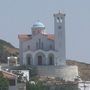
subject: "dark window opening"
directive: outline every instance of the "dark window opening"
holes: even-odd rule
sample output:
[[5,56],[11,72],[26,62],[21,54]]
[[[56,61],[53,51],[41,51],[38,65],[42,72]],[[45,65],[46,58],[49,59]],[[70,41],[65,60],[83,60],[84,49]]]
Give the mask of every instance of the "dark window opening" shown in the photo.
[[49,57],[49,65],[54,65],[54,62],[53,57]]
[[30,50],[30,46],[29,45],[27,46],[28,50]]
[[53,49],[53,47],[54,46],[50,45],[50,49]]
[[39,50],[41,47],[41,39],[39,39]]
[[30,65],[31,63],[31,58],[29,57],[27,57],[27,64]]
[[38,42],[36,42],[36,49],[40,48],[39,47]]
[[38,65],[42,65],[42,56],[38,56]]
[[15,86],[16,84],[15,83],[15,79],[10,79],[9,82],[10,87],[11,86]]
[[62,23],[63,19],[62,17],[57,17],[57,23]]
[[42,43],[42,50],[43,48],[43,41]]

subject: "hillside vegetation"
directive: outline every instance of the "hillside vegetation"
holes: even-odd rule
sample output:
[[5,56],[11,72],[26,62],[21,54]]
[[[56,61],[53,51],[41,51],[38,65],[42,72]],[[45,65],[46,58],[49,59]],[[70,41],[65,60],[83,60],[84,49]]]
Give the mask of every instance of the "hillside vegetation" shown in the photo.
[[66,64],[67,63],[69,65],[77,65],[78,66],[79,74],[82,80],[89,80],[90,82],[90,64],[84,63],[85,62],[80,62],[73,60],[67,60]]
[[7,57],[11,55],[13,55],[17,56],[18,54],[18,49],[16,48],[11,44],[10,43],[0,39],[0,62],[3,63],[7,62]]

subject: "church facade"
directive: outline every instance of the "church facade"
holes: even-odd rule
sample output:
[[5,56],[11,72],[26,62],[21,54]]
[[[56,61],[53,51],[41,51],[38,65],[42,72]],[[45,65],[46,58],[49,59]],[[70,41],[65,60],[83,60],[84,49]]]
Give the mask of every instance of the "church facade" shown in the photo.
[[45,26],[39,21],[38,21],[34,24],[33,25],[31,29],[32,30],[32,34],[30,35],[19,35],[20,52],[20,56],[21,64],[30,65],[65,65],[66,56],[65,51],[65,14],[59,13],[58,14],[54,14],[54,32],[56,33],[52,34],[49,34],[45,33]]
[[[45,75],[48,76],[54,76],[58,77],[58,76],[63,78],[64,76],[65,78],[67,74],[67,78],[68,81],[68,77],[70,77],[69,73],[68,76],[67,73],[68,73],[68,69],[70,72],[70,69],[72,74],[73,73],[73,74],[73,80],[78,74],[77,68],[76,66],[74,67],[68,67],[66,64],[66,56],[65,39],[65,14],[64,14],[60,12],[58,13],[57,13],[53,15],[54,17],[54,34],[49,34],[45,32],[45,25],[39,21],[38,21],[34,24],[33,24],[31,28],[32,34],[26,34],[28,35],[22,34],[18,35],[19,41],[20,57],[20,64],[23,65],[23,64],[26,65],[31,65],[36,66],[38,67],[38,71],[41,76]],[[74,73],[73,72],[74,69],[75,72]]]

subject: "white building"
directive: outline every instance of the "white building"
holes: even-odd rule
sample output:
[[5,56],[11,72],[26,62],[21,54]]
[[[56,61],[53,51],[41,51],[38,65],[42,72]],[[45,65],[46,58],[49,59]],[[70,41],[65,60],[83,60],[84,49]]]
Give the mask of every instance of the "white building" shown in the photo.
[[5,70],[0,70],[0,77],[1,75],[5,78],[6,78],[9,84],[9,85],[8,89],[7,87],[1,87],[0,85],[0,90],[26,90],[26,84],[24,83],[18,83],[17,80],[17,75],[10,72],[4,71]]
[[8,62],[8,66],[17,66],[17,59],[19,58],[12,56],[8,57],[7,56]]
[[67,66],[66,63],[66,56],[65,39],[65,14],[64,14],[60,12],[56,14],[54,14],[54,34],[49,34],[45,33],[45,25],[44,25],[39,21],[38,21],[34,24],[33,25],[31,28],[32,32],[32,34],[26,34],[28,35],[21,34],[18,36],[19,40],[20,57],[20,64],[23,65],[21,64],[28,65],[32,65],[37,66],[38,70],[38,74],[41,76],[45,76],[58,77],[62,78],[66,80],[74,80],[75,77],[78,76],[78,71],[77,66]]
[[80,90],[90,90],[90,81],[83,81],[79,82],[78,86]]

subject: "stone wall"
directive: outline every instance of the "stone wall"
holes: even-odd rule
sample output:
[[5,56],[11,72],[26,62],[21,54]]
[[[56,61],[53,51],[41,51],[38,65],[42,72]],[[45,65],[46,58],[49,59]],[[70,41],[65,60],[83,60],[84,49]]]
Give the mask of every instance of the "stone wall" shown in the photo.
[[38,75],[40,76],[53,77],[59,77],[61,79],[68,81],[74,81],[74,80],[78,75],[78,67],[76,66],[37,66]]

